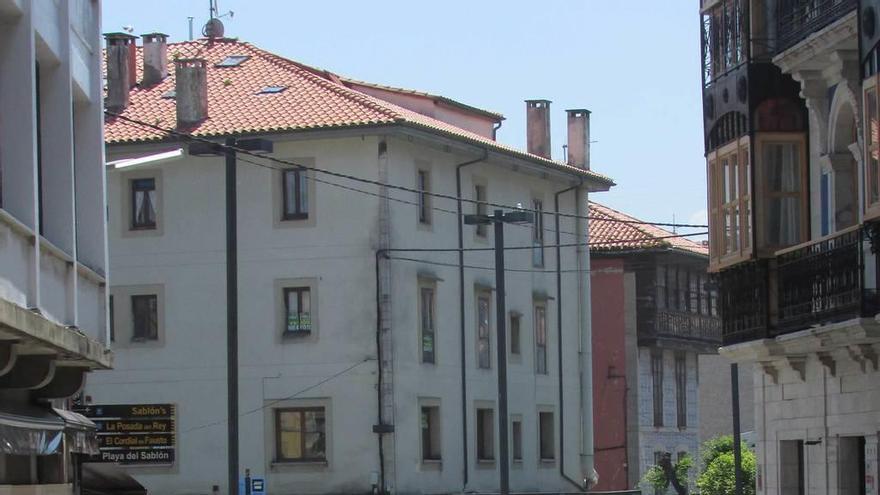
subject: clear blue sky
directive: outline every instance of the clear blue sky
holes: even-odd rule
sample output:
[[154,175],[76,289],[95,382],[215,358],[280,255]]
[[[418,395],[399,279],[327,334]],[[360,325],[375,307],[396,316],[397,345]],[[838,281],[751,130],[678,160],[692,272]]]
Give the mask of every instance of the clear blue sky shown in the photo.
[[[593,199],[646,220],[705,223],[706,193],[701,120],[698,1],[549,0],[335,1],[253,0],[219,0],[220,12],[234,11],[234,19],[224,18],[227,36],[236,37],[289,58],[362,80],[432,92],[506,115],[499,140],[525,148],[525,99],[542,98],[552,100],[553,156],[562,159],[565,139],[565,108],[590,108],[592,118],[592,169],[611,176],[618,184],[611,192],[594,195]],[[197,37],[208,15],[208,0],[103,0],[103,31],[120,31],[123,26],[132,25],[135,34],[157,31],[168,33],[172,42],[188,38],[188,16],[193,16]]]

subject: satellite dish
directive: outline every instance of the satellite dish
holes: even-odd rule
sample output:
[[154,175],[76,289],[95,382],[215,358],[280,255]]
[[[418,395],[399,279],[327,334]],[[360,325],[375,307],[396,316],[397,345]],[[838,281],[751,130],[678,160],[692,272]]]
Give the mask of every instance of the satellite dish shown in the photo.
[[222,22],[217,18],[211,18],[205,25],[203,29],[203,35],[209,38],[222,38],[224,35],[224,26]]

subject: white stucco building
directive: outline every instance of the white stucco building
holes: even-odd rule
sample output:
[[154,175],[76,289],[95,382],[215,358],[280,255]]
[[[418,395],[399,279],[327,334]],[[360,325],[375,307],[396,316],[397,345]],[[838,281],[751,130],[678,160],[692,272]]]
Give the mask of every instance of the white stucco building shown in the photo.
[[68,399],[80,392],[89,370],[108,368],[112,363],[107,332],[107,261],[105,219],[105,179],[103,161],[100,20],[100,2],[87,0],[47,1],[0,0],[0,494],[79,494],[81,459],[93,451],[95,425],[68,411]]
[[[144,35],[143,47],[127,35],[108,35],[108,105],[121,116],[107,120],[108,184],[115,367],[89,383],[87,393],[93,404],[174,404],[177,412],[173,462],[126,466],[127,471],[156,493],[210,493],[214,484],[226,491],[226,310],[224,158],[192,156],[194,142],[158,129],[169,129],[222,143],[225,137],[261,137],[274,143],[269,159],[238,153],[238,271],[241,467],[266,480],[269,493],[362,493],[380,489],[403,494],[498,490],[496,318],[492,251],[466,251],[461,262],[455,248],[492,248],[492,231],[461,225],[458,213],[491,212],[494,207],[412,192],[421,190],[453,197],[544,210],[539,226],[506,225],[506,245],[529,248],[507,251],[507,298],[511,489],[518,491],[569,491],[592,472],[589,351],[589,253],[584,246],[563,247],[557,261],[554,209],[571,216],[558,218],[561,241],[570,245],[587,240],[586,194],[610,188],[612,180],[589,170],[589,111],[569,111],[569,164],[549,160],[549,101],[528,101],[530,154],[493,141],[501,116],[432,95],[353,81],[279,57],[241,41],[218,38],[166,45],[164,34]],[[443,252],[395,251],[401,249],[450,248]]]

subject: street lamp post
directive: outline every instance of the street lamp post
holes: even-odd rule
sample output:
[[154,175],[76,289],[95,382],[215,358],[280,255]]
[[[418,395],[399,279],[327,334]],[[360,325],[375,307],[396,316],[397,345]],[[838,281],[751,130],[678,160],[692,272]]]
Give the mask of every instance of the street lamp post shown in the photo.
[[530,212],[518,211],[505,213],[501,210],[495,210],[493,215],[465,215],[464,223],[468,225],[494,224],[495,244],[496,307],[497,344],[498,390],[498,421],[500,472],[500,495],[509,495],[509,462],[507,396],[507,356],[506,329],[504,237],[504,223],[531,223],[534,215]]
[[225,156],[226,247],[227,337],[227,401],[228,415],[227,422],[228,444],[228,494],[239,495],[239,428],[238,399],[239,395],[238,378],[238,331],[237,234],[237,197],[236,150],[240,149],[255,153],[271,153],[273,149],[272,141],[257,138],[237,140],[233,137],[227,137],[224,146],[212,143],[200,142],[190,143],[189,154],[195,156]]
[[733,451],[734,455],[735,495],[743,495],[742,457],[741,446],[741,432],[740,417],[739,394],[738,363],[731,363],[730,367],[731,375],[732,410],[733,424]]

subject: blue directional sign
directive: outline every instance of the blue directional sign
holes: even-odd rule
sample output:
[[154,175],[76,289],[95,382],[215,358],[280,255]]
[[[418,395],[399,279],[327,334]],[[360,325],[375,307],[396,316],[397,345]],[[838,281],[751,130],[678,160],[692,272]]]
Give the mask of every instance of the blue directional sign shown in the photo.
[[[251,477],[250,482],[251,486],[250,495],[266,495],[265,486],[265,478],[257,478]],[[239,482],[239,493],[243,495],[247,493],[246,488],[246,478],[241,478]]]

